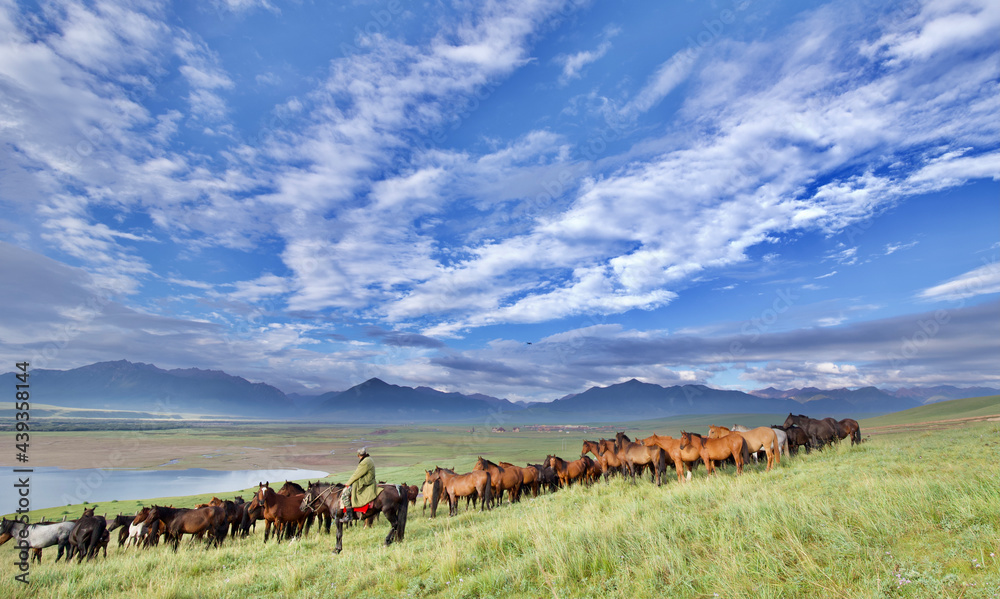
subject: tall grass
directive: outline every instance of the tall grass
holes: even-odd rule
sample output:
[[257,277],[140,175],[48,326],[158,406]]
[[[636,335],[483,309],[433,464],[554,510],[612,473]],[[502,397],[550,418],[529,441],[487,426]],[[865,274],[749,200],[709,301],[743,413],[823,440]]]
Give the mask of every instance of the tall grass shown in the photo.
[[755,466],[737,478],[731,468],[710,479],[701,467],[691,483],[678,484],[674,476],[662,487],[620,480],[568,489],[483,513],[468,511],[431,520],[412,507],[405,542],[384,548],[380,542],[388,530],[384,520],[372,530],[346,530],[343,554],[332,556],[333,537],[313,534],[292,543],[263,543],[260,533],[211,550],[186,542],[176,555],[165,545],[146,551],[110,550],[108,559],[79,565],[53,564],[51,554],[41,566],[33,565],[30,586],[14,583],[12,559],[2,559],[3,597],[173,598],[230,597],[767,597],[779,598],[838,597],[1000,597],[1000,502],[999,425],[980,423],[953,430],[880,436],[860,446],[845,445],[785,460],[772,473]]

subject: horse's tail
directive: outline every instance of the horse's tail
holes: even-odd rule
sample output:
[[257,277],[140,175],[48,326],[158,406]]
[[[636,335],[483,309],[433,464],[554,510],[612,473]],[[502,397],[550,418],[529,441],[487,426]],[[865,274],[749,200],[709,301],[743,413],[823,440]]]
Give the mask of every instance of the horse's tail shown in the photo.
[[857,444],[861,444],[861,439],[860,426],[856,424],[853,428],[851,433],[852,439],[852,443]]
[[492,508],[492,485],[491,476],[490,472],[486,471],[486,481],[485,488],[483,492],[483,496],[481,499],[483,507],[489,505],[490,509]]
[[408,508],[409,501],[407,495],[400,496],[400,502],[396,512],[397,522],[397,528],[396,537],[398,541],[403,541],[404,539]]
[[432,486],[431,509],[431,516],[432,518],[436,517],[436,513],[442,490],[441,487],[441,480],[439,479],[433,482]]
[[744,464],[748,464],[750,460],[749,447],[747,442],[744,437],[742,440],[741,453],[742,460]]

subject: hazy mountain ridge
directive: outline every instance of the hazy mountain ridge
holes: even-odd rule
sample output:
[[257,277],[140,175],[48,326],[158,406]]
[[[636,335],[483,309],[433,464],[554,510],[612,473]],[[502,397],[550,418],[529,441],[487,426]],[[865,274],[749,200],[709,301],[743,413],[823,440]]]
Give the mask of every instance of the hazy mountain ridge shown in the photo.
[[[872,387],[824,390],[812,387],[782,390],[769,388],[746,393],[694,384],[665,387],[632,379],[619,384],[593,388],[548,402],[515,402],[482,394],[448,393],[424,386],[417,388],[393,385],[375,377],[343,391],[331,391],[317,395],[287,394],[267,383],[254,383],[222,371],[193,368],[165,370],[152,365],[121,360],[97,363],[67,371],[39,369],[31,372],[31,397],[34,402],[74,408],[115,409],[148,412],[179,412],[288,419],[299,418],[332,422],[421,422],[474,421],[483,422],[560,423],[639,420],[693,414],[765,413],[769,414],[802,413],[817,417],[889,413],[943,400],[1000,394],[1000,390],[984,387],[959,388],[948,386],[904,388],[891,392]],[[12,371],[0,377],[9,388],[17,382]]]

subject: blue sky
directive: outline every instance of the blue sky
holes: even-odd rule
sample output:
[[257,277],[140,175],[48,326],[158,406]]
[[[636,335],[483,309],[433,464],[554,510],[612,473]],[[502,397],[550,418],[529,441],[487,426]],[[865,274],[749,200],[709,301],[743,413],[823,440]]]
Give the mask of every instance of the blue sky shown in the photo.
[[727,388],[951,385],[1000,385],[1000,184],[1000,4],[986,0],[784,2],[761,0],[603,3],[573,0],[337,3],[236,0],[175,5],[152,2],[0,2],[0,272],[4,276],[0,353],[7,362],[62,369],[122,358],[170,367],[211,367],[301,393],[341,390],[375,376],[393,383],[542,401],[632,378],[665,385],[696,382]]

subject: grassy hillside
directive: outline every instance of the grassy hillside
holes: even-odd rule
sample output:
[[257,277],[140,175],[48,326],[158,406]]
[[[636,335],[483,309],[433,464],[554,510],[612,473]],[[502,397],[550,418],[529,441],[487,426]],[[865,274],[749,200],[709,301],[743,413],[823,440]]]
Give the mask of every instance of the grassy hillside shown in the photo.
[[989,416],[1000,416],[1000,396],[986,396],[988,397],[969,398],[944,401],[918,407],[895,413],[867,419],[861,421],[862,431],[866,427],[876,427],[892,425],[921,423],[934,421],[967,418],[979,418]]
[[30,586],[14,583],[13,550],[0,563],[1,597],[173,598],[200,597],[776,597],[997,597],[1000,593],[1000,462],[1000,422],[965,424],[960,430],[877,436],[859,447],[844,446],[786,460],[771,474],[756,468],[737,478],[731,469],[709,480],[701,468],[691,483],[680,485],[673,479],[664,487],[615,481],[586,488],[577,487],[485,513],[463,511],[456,518],[423,519],[418,506],[411,514],[405,542],[384,548],[380,542],[388,527],[383,521],[372,532],[353,528],[346,532],[344,554],[332,556],[333,538],[316,534],[292,543],[263,545],[261,534],[211,550],[185,542],[177,556],[164,546],[145,551],[120,551],[113,546],[107,560],[78,565],[53,564],[51,552],[43,564],[32,566]]

